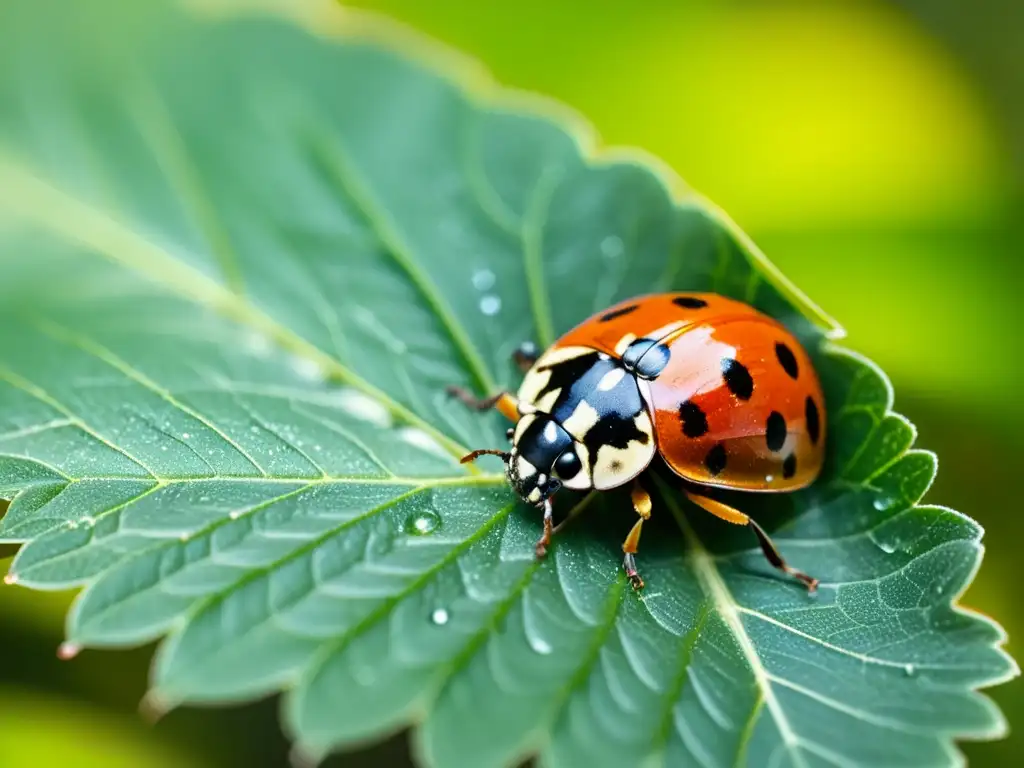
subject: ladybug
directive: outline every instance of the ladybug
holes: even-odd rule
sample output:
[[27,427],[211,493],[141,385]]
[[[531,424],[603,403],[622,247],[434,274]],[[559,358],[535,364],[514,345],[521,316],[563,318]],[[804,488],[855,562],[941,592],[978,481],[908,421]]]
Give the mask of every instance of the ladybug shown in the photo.
[[819,475],[824,459],[825,414],[822,388],[807,352],[782,324],[742,302],[711,293],[661,293],[626,300],[586,319],[540,355],[532,344],[522,345],[514,357],[525,375],[516,396],[506,391],[482,400],[455,386],[448,389],[468,406],[481,410],[495,408],[516,425],[508,430],[511,450],[477,449],[463,458],[464,464],[489,453],[503,458],[507,480],[524,501],[543,509],[544,530],[535,550],[543,558],[552,537],[552,496],[562,487],[577,490],[606,490],[632,483],[631,497],[638,519],[623,543],[625,571],[635,590],[644,587],[634,561],[644,521],[650,518],[652,503],[639,478],[657,454],[682,481],[685,497],[707,511],[731,523],[750,526],[770,564],[814,589],[818,580],[788,565],[763,529],[748,514],[707,496],[703,489],[720,488],[752,492],[789,492],[809,486]]

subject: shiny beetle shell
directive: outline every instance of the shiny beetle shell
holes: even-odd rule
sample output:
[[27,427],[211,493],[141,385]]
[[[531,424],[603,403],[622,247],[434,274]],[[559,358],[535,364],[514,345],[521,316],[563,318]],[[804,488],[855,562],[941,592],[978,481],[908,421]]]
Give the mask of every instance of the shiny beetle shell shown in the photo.
[[[780,323],[743,303],[710,293],[665,293],[630,299],[593,315],[556,341],[528,371],[518,392],[519,403],[553,417],[573,438],[579,462],[567,462],[569,472],[558,475],[566,487],[606,489],[622,485],[643,472],[658,452],[672,471],[695,484],[758,492],[791,491],[807,486],[818,476],[823,462],[826,426],[823,393],[811,360],[797,339]],[[528,428],[532,417],[525,416],[516,427],[517,436]]]

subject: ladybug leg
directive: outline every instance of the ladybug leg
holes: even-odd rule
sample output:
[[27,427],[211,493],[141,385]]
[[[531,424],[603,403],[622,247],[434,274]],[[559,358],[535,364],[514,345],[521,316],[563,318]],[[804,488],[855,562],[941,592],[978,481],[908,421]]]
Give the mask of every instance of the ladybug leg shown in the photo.
[[538,348],[533,342],[525,341],[513,352],[512,358],[521,371],[526,372],[535,364],[540,355]]
[[541,537],[537,542],[535,546],[535,551],[537,558],[544,558],[547,552],[547,549],[550,544],[553,531],[553,505],[550,498],[545,500],[544,505],[543,528],[543,533]]
[[636,480],[631,493],[632,504],[639,517],[627,536],[622,546],[624,553],[623,567],[634,589],[638,590],[643,588],[644,583],[636,568],[635,558],[640,538],[643,522],[650,518],[652,505],[651,497]]
[[776,568],[804,583],[807,587],[809,592],[813,593],[817,588],[818,580],[788,565],[768,535],[759,524],[747,515],[721,502],[683,490],[688,499],[710,513],[731,523],[742,525],[748,525],[754,531],[766,559]]
[[468,407],[476,410],[483,411],[495,408],[504,416],[511,421],[518,421],[520,417],[519,404],[515,396],[507,392],[501,392],[488,398],[478,399],[470,392],[460,387],[450,385],[446,390],[448,394],[457,398]]

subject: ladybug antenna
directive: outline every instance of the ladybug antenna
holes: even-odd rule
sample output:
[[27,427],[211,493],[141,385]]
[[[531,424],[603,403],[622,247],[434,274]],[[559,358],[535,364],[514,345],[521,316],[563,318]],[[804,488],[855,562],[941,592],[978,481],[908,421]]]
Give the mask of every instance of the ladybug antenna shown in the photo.
[[483,455],[496,455],[501,457],[503,461],[507,462],[510,456],[510,453],[506,451],[494,449],[479,449],[473,451],[462,458],[460,463],[464,464],[472,462]]

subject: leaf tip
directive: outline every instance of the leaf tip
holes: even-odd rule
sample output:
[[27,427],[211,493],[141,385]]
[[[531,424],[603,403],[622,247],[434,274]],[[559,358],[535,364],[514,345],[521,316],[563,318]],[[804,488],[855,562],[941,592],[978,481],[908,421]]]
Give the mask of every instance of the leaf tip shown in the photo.
[[82,646],[76,643],[65,641],[58,646],[57,653],[58,660],[67,661],[74,659],[82,650]]
[[139,703],[138,710],[141,717],[150,725],[154,725],[168,713],[173,708],[173,704],[168,700],[155,691],[151,690],[145,694]]
[[316,768],[320,763],[322,758],[316,755],[299,743],[295,743],[289,752],[289,765],[293,768]]
[[3,579],[3,583],[7,585],[14,585],[18,583],[18,576],[12,572],[5,575]]

